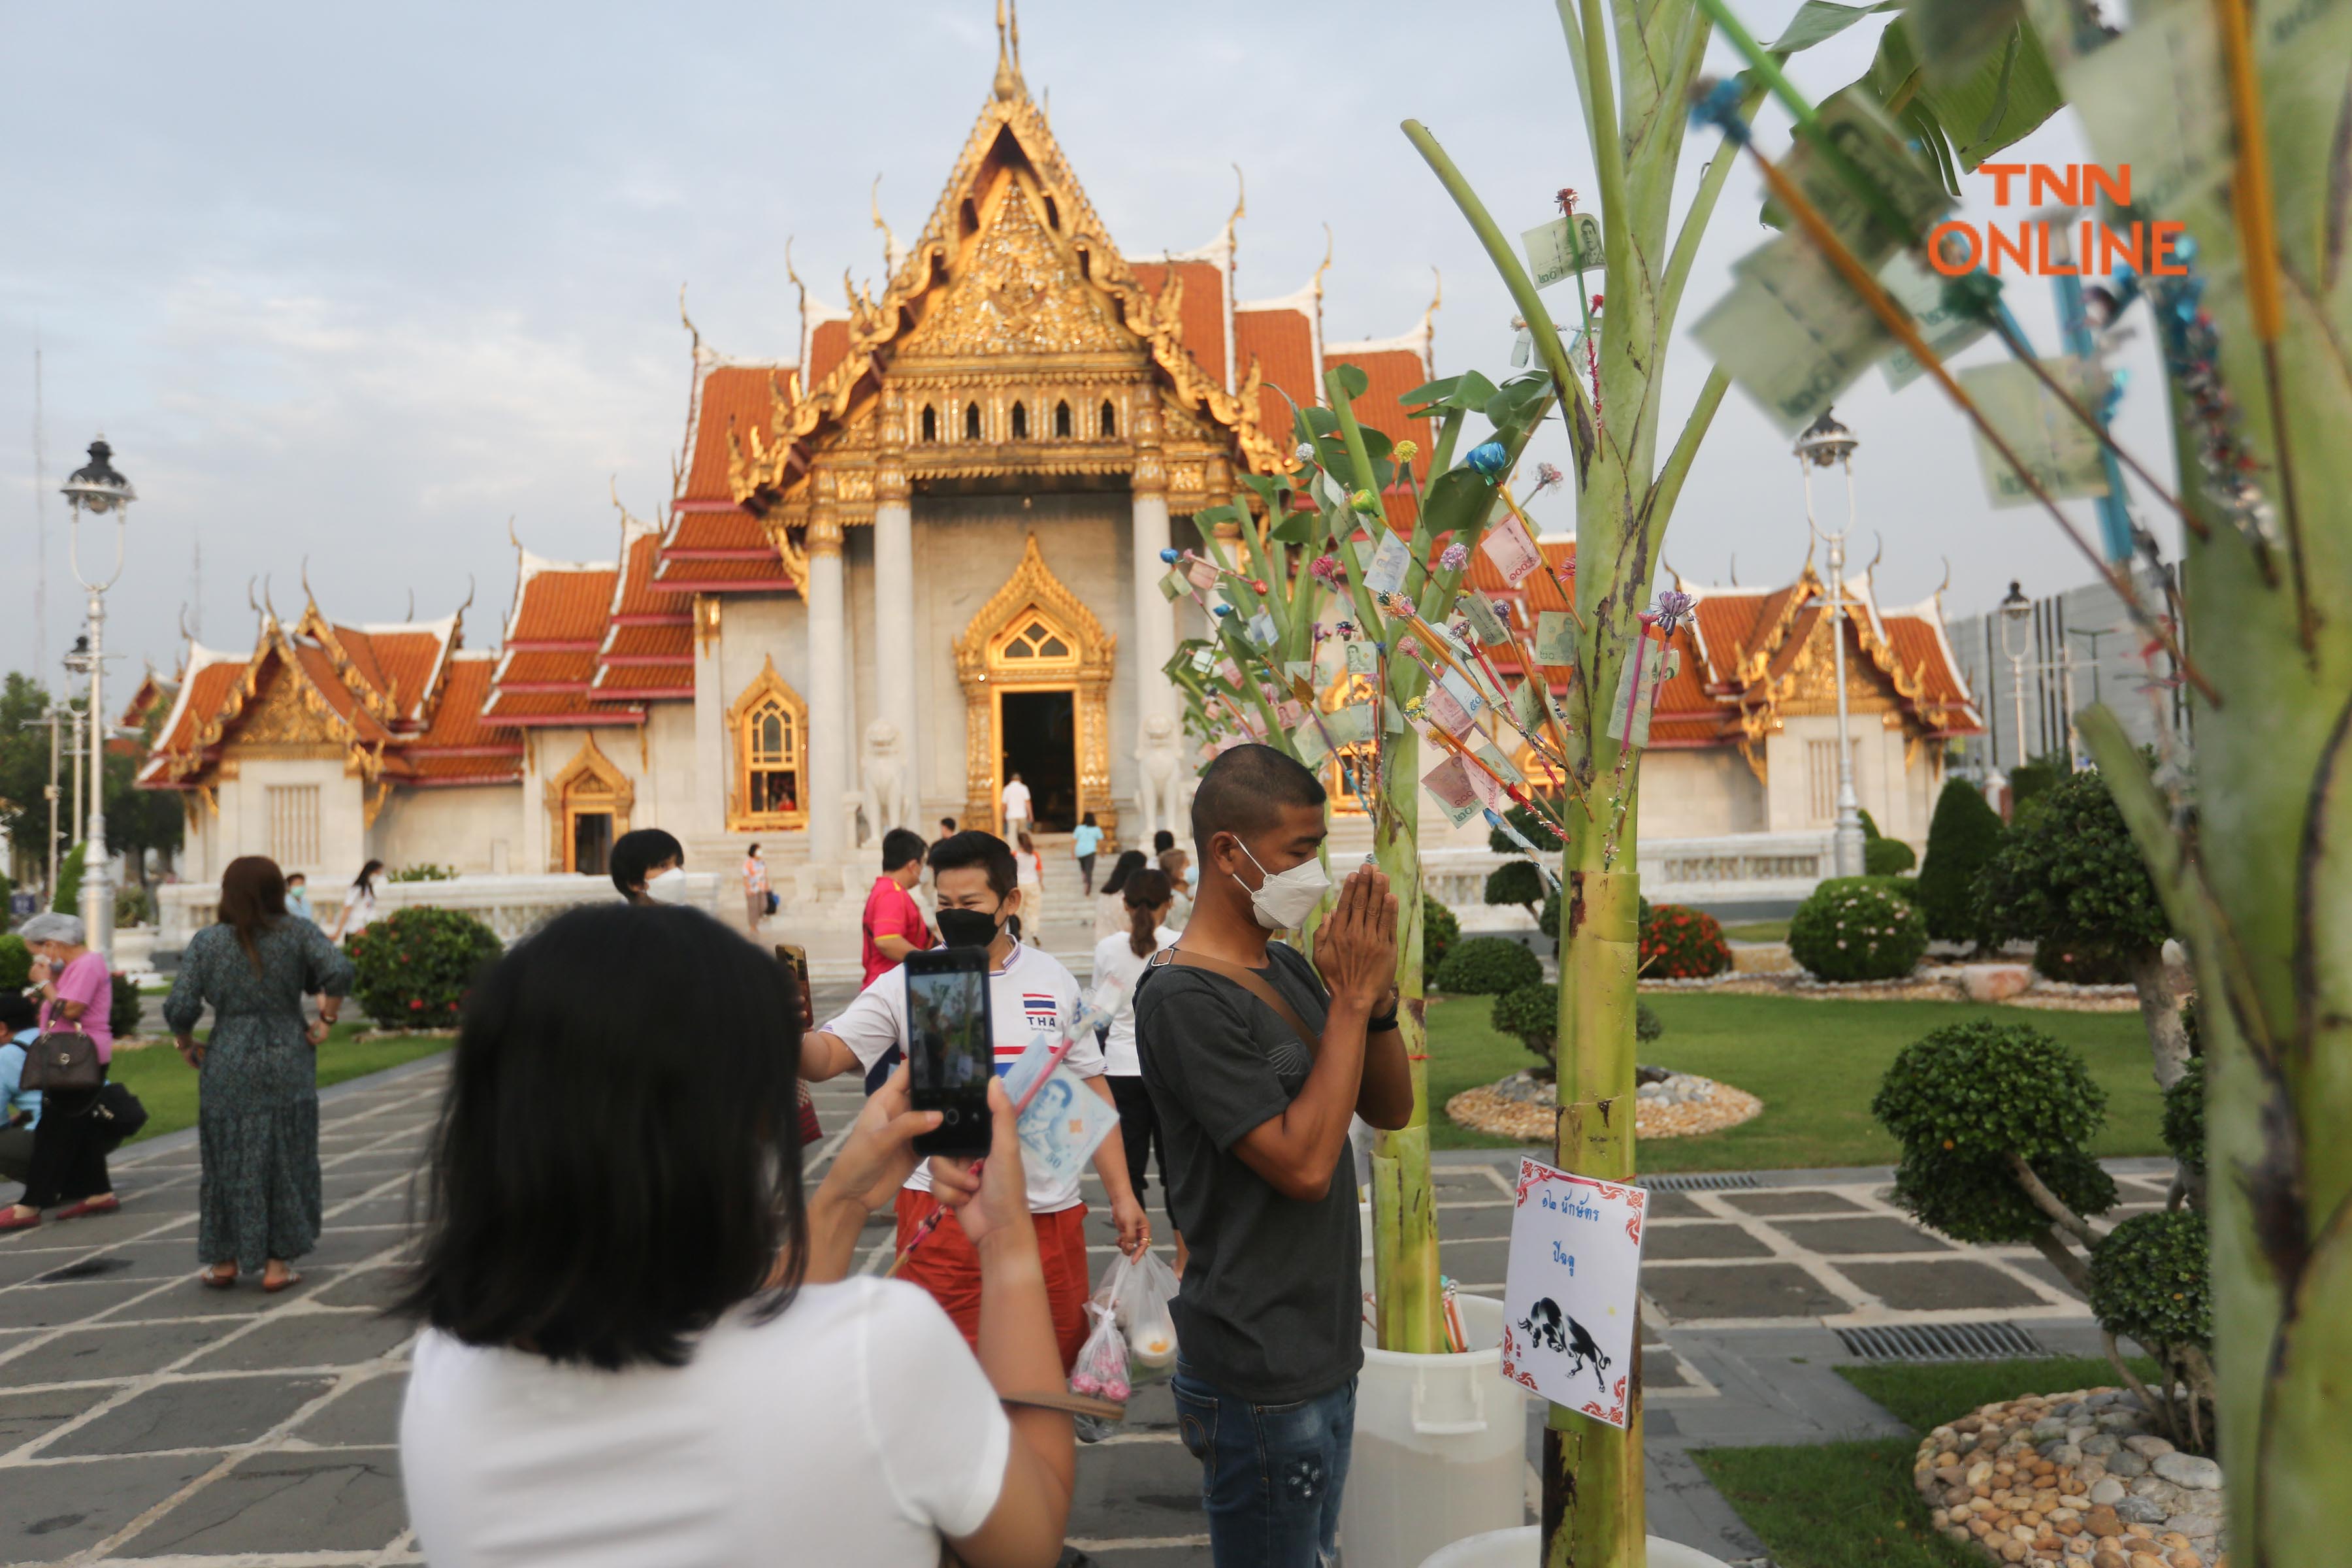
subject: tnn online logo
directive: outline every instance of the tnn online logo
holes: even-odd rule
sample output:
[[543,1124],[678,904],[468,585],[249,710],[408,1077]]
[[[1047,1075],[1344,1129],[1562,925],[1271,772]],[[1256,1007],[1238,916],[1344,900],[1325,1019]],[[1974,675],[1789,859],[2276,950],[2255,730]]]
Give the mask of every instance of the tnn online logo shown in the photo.
[[[2189,270],[2172,253],[2186,226],[2179,221],[2133,221],[2123,230],[2087,217],[2053,241],[2053,224],[2042,218],[2021,218],[2011,224],[1948,219],[1929,233],[1930,265],[1945,276],[1961,276],[1981,267],[1997,277],[2008,267],[2026,275],[2105,277],[2123,263],[2144,276],[2179,277]],[[2111,170],[2096,164],[1984,163],[1977,172],[1993,178],[1995,205],[2006,208],[2022,199],[2032,206],[2084,207],[2104,199],[2112,210],[2128,209],[2133,199],[2129,164]]]

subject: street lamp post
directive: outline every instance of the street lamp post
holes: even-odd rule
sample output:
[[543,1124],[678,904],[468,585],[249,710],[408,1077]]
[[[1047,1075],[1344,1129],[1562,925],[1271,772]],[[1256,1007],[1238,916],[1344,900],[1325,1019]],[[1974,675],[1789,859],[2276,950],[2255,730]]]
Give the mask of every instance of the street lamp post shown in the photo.
[[[1855,504],[1851,459],[1859,444],[1849,429],[1834,419],[1832,410],[1826,409],[1794,444],[1804,484],[1808,527],[1827,543],[1830,572],[1830,597],[1812,600],[1813,607],[1827,609],[1831,616],[1837,723],[1838,787],[1832,863],[1838,877],[1860,876],[1865,871],[1864,837],[1854,784],[1845,663],[1845,616],[1853,603],[1845,596],[1843,582],[1845,540],[1854,522]],[[1814,518],[1811,486],[1812,469],[1836,465],[1843,468],[1848,506],[1845,525],[1832,531],[1822,529]]]
[[[81,900],[88,945],[112,959],[114,900],[104,822],[103,758],[106,730],[102,692],[104,594],[119,578],[123,565],[124,526],[128,505],[137,498],[131,484],[110,464],[111,449],[101,435],[87,448],[90,461],[70,476],[62,489],[72,513],[70,558],[75,575],[88,594],[89,655],[88,721],[89,738],[88,822]],[[79,530],[85,511],[103,517],[110,514],[115,523],[112,566],[99,582],[84,574],[79,555]]]
[[2024,673],[2027,652],[2032,651],[2024,641],[2026,624],[2032,614],[2032,602],[2022,594],[2021,584],[2013,579],[2007,595],[1998,606],[2001,618],[2001,647],[2012,668],[2012,692],[2018,765],[2021,766],[2030,761],[2026,739]]

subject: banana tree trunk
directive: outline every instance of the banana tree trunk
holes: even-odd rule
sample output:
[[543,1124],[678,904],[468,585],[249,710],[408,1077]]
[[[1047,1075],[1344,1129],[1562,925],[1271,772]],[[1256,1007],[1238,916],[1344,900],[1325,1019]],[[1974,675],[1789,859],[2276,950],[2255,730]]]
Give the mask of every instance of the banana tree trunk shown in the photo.
[[1387,744],[1375,835],[1375,857],[1399,895],[1399,1018],[1414,1090],[1412,1116],[1405,1128],[1378,1133],[1372,1162],[1377,1334],[1382,1349],[1433,1353],[1444,1351],[1434,1196],[1431,1179],[1423,927],[1418,853],[1418,736],[1409,729]]
[[2111,713],[2095,709],[2083,723],[2197,965],[2208,1099],[2208,1191],[2220,1426],[2233,1558],[2263,1568],[2314,1568],[2341,1561],[2352,1521],[2352,269],[2343,267],[2347,124],[2341,63],[2352,48],[2352,15],[2342,6],[2258,5],[2251,28],[2241,0],[2212,6],[2224,29],[2247,40],[2232,59],[2231,99],[2253,135],[2236,138],[2231,209],[2217,201],[2187,216],[2220,349],[2214,363],[2237,406],[2252,474],[2272,510],[2272,538],[2254,540],[2211,501],[2200,460],[2210,434],[2179,388],[2172,390],[2182,493],[2197,521],[2186,541],[2183,593],[2187,647],[2220,696],[2195,707],[2195,817],[2162,794]]

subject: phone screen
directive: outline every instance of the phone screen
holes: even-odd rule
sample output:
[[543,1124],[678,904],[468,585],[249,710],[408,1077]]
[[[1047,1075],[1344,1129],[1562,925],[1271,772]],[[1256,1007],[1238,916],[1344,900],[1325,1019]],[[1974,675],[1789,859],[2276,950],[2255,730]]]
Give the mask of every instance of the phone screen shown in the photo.
[[989,1077],[998,1067],[988,1037],[988,975],[983,969],[947,969],[933,972],[908,966],[906,972],[906,1011],[910,1085],[920,1106],[924,1096],[974,1096],[986,1102]]

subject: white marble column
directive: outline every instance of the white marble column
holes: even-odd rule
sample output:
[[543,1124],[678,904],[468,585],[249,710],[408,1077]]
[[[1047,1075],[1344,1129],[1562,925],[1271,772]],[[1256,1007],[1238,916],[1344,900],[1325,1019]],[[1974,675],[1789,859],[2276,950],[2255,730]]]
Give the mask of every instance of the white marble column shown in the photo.
[[725,714],[730,700],[724,689],[721,659],[722,602],[714,595],[696,595],[693,601],[695,666],[694,705],[693,806],[689,816],[695,833],[721,834],[734,805],[729,740],[725,733]]
[[1177,646],[1175,607],[1160,592],[1160,581],[1171,568],[1160,557],[1171,542],[1166,469],[1160,447],[1157,409],[1147,395],[1130,423],[1137,452],[1131,477],[1131,562],[1134,627],[1128,656],[1133,660],[1136,723],[1137,795],[1135,818],[1121,830],[1124,840],[1157,827],[1173,827],[1172,803],[1164,793],[1179,763],[1181,708],[1164,670]]
[[808,580],[805,585],[809,718],[807,743],[809,853],[814,868],[838,868],[844,861],[844,807],[854,746],[847,694],[846,643],[841,528],[831,509],[821,503],[807,533]]
[[[914,560],[908,479],[887,450],[875,478],[874,542],[874,711],[897,728],[900,742],[899,763],[904,776],[898,814],[908,820],[873,825],[877,833],[893,826],[914,826],[921,821],[919,752],[921,727],[919,717],[915,674],[917,638],[914,626]],[[864,756],[862,736],[856,754]]]
[[1137,677],[1137,711],[1139,723],[1155,712],[1175,716],[1178,710],[1173,689],[1162,672],[1176,646],[1175,607],[1163,595],[1159,584],[1171,568],[1159,556],[1172,538],[1166,490],[1147,491],[1138,488],[1132,498],[1133,595],[1135,629],[1132,656]]

